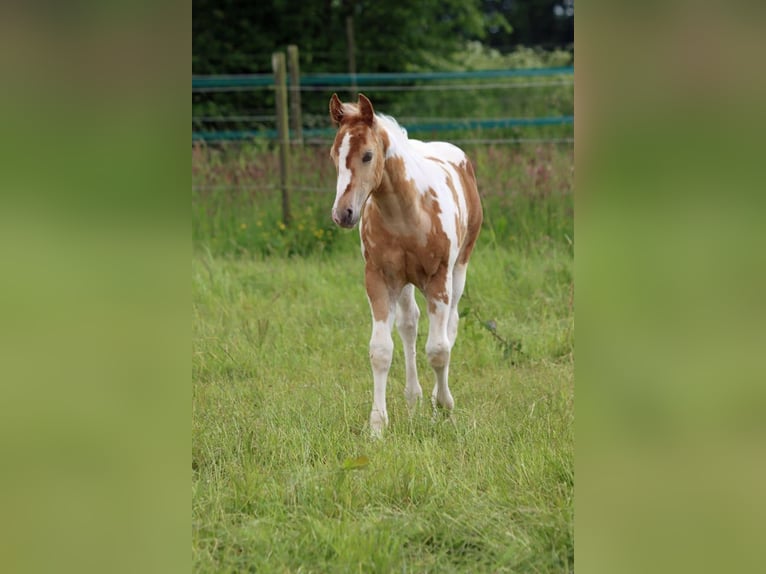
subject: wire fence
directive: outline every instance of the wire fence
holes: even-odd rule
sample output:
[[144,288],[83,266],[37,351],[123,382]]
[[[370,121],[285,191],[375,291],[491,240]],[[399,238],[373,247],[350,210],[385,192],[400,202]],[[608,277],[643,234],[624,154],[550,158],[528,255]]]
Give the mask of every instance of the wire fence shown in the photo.
[[[472,130],[490,128],[501,128],[572,124],[574,120],[573,116],[560,116],[558,117],[526,118],[508,118],[483,120],[477,119],[450,120],[406,125],[407,133],[454,131]],[[278,136],[278,129],[262,129],[260,130],[232,131],[198,132],[193,133],[193,141],[214,141],[249,140],[261,137],[275,140]],[[304,137],[330,135],[334,134],[334,129],[330,128],[323,129],[308,129],[303,131]],[[522,137],[515,140],[522,141]],[[454,137],[449,139],[456,141]]]
[[[409,133],[434,136],[438,132],[449,132],[449,140],[458,143],[488,144],[573,143],[573,67],[557,67],[453,72],[366,73],[354,74],[297,74],[298,82],[287,81],[289,98],[303,94],[303,105],[299,106],[299,118],[293,118],[292,132],[301,131],[300,142],[310,145],[323,145],[332,140],[334,132],[327,117],[326,98],[333,92],[348,93],[351,98],[361,89],[376,103],[383,102],[382,110],[395,116]],[[224,144],[257,140],[275,141],[279,137],[276,114],[268,112],[264,105],[273,105],[276,87],[274,76],[267,73],[219,76],[192,76],[193,111],[192,142]],[[421,114],[413,115],[412,110],[420,110]]]

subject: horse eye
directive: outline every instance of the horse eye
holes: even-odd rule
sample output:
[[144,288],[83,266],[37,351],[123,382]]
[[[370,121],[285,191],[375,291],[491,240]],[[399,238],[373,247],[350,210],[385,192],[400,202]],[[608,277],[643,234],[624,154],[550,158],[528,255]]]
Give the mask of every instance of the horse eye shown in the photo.
[[370,151],[368,151],[363,155],[362,160],[364,163],[368,163],[371,161],[372,157],[372,152]]

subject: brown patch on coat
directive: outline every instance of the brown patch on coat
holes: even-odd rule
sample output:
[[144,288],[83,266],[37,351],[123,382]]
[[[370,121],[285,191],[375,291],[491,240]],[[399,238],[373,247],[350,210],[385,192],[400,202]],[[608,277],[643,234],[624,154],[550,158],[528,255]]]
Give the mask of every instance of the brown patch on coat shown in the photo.
[[[365,209],[361,234],[366,260],[366,277],[370,283],[377,281],[383,286],[371,284],[367,290],[370,299],[382,297],[387,301],[373,303],[373,310],[387,308],[389,293],[397,293],[408,283],[412,283],[426,294],[431,312],[435,309],[435,300],[449,304],[448,288],[446,279],[449,267],[450,241],[443,229],[439,215],[441,211],[433,189],[422,195],[415,189],[414,182],[406,177],[402,158],[388,158],[389,163],[380,187],[374,191]],[[390,221],[396,222],[392,228]]]
[[[391,307],[390,294],[389,289],[379,269],[367,265],[365,268],[365,287],[370,303],[374,320],[377,321],[387,321]],[[367,253],[365,253],[365,258],[367,257]]]
[[357,156],[360,149],[368,143],[368,139],[372,134],[370,128],[360,121],[354,123],[350,123],[344,120],[336,135],[331,151],[331,155],[334,159],[338,159],[340,147],[346,134],[350,134],[349,150],[346,167],[350,167],[349,160]]
[[428,304],[429,312],[432,314],[436,312],[436,302],[439,301],[448,306],[450,302],[449,295],[447,291],[447,264],[439,267],[436,274],[431,278],[424,291]]
[[366,124],[359,122],[349,127],[348,132],[350,134],[349,149],[346,161],[346,166],[351,169],[351,162],[358,158],[363,149],[367,147],[371,147],[375,142],[371,141],[373,135],[371,129]]
[[425,244],[426,240],[425,234],[430,230],[430,223],[423,219],[422,199],[411,178],[407,175],[403,158],[396,156],[385,159],[384,167],[379,186],[373,191],[374,199],[376,206],[391,232],[406,235],[417,231],[421,243]]
[[462,244],[460,253],[458,257],[458,262],[462,264],[467,263],[479,234],[483,219],[483,211],[477,185],[474,171],[471,163],[467,158],[459,164],[452,164],[460,178],[464,193],[467,211],[466,218],[466,231],[465,242]]

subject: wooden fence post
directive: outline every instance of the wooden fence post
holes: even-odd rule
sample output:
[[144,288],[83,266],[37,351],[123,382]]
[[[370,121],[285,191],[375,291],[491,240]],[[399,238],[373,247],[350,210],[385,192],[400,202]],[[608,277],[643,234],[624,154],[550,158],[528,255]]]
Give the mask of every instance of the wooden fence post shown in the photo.
[[271,55],[274,73],[275,91],[275,99],[277,126],[280,155],[280,174],[282,198],[283,222],[286,227],[291,223],[290,203],[290,184],[289,180],[290,172],[290,150],[287,101],[285,54],[281,52],[276,52]]
[[358,90],[356,78],[356,63],[355,50],[354,27],[353,15],[348,15],[346,18],[346,29],[347,51],[349,73],[351,77],[351,99],[355,101],[358,97]]
[[297,45],[290,45],[287,47],[288,69],[290,81],[289,84],[290,120],[292,136],[292,142],[299,145],[303,144],[301,105],[300,84],[299,52]]

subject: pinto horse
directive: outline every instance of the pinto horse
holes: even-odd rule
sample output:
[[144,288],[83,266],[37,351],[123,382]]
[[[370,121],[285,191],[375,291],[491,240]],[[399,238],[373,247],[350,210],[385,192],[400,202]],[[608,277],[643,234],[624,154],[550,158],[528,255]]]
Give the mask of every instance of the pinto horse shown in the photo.
[[427,301],[429,324],[426,353],[436,379],[432,395],[432,408],[442,407],[451,412],[455,403],[447,385],[450,355],[458,330],[458,304],[464,289],[468,262],[481,227],[483,214],[472,164],[462,150],[446,142],[423,142],[408,138],[405,130],[391,117],[375,113],[369,99],[360,94],[357,103],[342,103],[334,93],[329,103],[330,117],[338,129],[330,154],[337,168],[336,196],[332,210],[332,220],[341,227],[352,228],[361,220],[360,229],[362,252],[365,263],[365,285],[372,314],[373,324],[369,350],[374,382],[374,390],[370,424],[373,435],[380,435],[388,420],[386,405],[386,385],[394,347],[391,334],[395,318],[404,349],[406,378],[405,397],[411,414],[422,395],[416,368],[416,336],[420,313],[415,299],[414,286],[421,290]]

